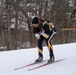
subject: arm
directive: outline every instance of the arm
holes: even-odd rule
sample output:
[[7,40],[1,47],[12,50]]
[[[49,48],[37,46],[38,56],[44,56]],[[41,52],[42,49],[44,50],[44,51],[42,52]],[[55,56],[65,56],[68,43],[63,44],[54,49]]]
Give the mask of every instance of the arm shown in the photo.
[[39,39],[40,39],[40,33],[39,35],[40,29],[38,28],[33,27],[33,33],[34,33],[36,38]]
[[41,35],[47,39],[48,37],[49,39],[50,30],[49,29],[49,25],[48,24],[44,24],[44,25],[43,29],[46,31],[42,31]]
[[[50,29],[48,24],[44,24],[44,28],[45,32],[43,32],[40,34],[46,38],[46,39],[49,38],[50,33]],[[56,29],[52,23],[51,28],[53,33],[52,34],[50,38],[51,39],[56,33]]]

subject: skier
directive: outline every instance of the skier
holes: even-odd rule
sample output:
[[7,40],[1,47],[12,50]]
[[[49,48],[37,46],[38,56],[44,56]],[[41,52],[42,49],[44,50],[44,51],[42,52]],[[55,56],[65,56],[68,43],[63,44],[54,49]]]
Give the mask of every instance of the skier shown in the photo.
[[35,62],[41,62],[43,59],[43,53],[42,42],[45,40],[47,46],[49,51],[50,56],[50,60],[49,58],[48,62],[54,62],[55,58],[54,56],[53,49],[51,42],[51,40],[56,33],[56,30],[53,24],[51,25],[51,29],[49,28],[49,24],[47,23],[48,22],[41,19],[37,18],[39,17],[34,17],[32,20],[33,29],[33,33],[34,33],[37,39],[38,51],[38,56],[39,54],[38,60],[37,58]]

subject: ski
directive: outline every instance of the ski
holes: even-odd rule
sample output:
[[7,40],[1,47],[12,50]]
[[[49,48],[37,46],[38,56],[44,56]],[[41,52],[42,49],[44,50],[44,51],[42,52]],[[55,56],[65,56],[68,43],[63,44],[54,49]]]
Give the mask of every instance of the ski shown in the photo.
[[48,60],[44,60],[42,61],[37,63],[35,62],[31,63],[21,67],[13,69],[16,70],[17,70],[27,67],[40,63],[45,62],[43,61],[47,61]]
[[59,62],[65,60],[63,59],[59,59],[61,60],[57,60],[54,62],[48,63],[48,62],[44,64],[38,66],[27,70],[30,71],[43,67],[54,63]]

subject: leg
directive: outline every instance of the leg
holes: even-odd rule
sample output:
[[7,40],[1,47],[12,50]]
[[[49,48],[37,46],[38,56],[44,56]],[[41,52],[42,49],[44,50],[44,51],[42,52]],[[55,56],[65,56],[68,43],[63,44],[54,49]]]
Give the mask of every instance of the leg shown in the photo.
[[53,47],[51,43],[51,41],[48,41],[48,48],[50,55],[51,59],[53,56],[54,58]]
[[54,57],[52,44],[51,43],[51,42],[47,40],[49,39],[45,39],[45,41],[48,47],[50,58]]
[[43,57],[43,53],[42,42],[43,40],[42,39],[38,39],[37,42],[38,47],[38,51],[39,57]]
[[42,38],[37,40],[38,49],[38,53],[39,57],[38,58],[35,62],[41,62],[43,59],[43,54],[42,43],[43,39]]

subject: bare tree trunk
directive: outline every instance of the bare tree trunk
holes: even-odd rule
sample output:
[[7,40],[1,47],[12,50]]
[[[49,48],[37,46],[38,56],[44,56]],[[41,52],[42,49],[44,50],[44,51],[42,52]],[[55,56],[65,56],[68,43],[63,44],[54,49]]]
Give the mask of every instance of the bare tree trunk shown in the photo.
[[15,13],[16,11],[16,18],[15,22],[16,20],[15,25],[15,32],[14,30],[15,34],[15,42],[13,43],[15,43],[14,47],[15,45],[15,49],[17,49],[18,39],[20,39],[16,36],[18,36],[17,30],[18,26],[18,0],[16,0],[15,11],[16,9]]
[[2,42],[3,46],[3,50],[5,51],[5,44],[4,33],[3,29],[1,29],[2,35],[2,40],[3,44]]
[[11,8],[9,4],[9,0],[6,1],[7,5],[6,3],[7,16],[7,38],[8,42],[7,40],[7,46],[8,48],[6,49],[11,50],[12,48],[12,44],[11,33],[10,29],[11,21],[11,13],[10,12]]

